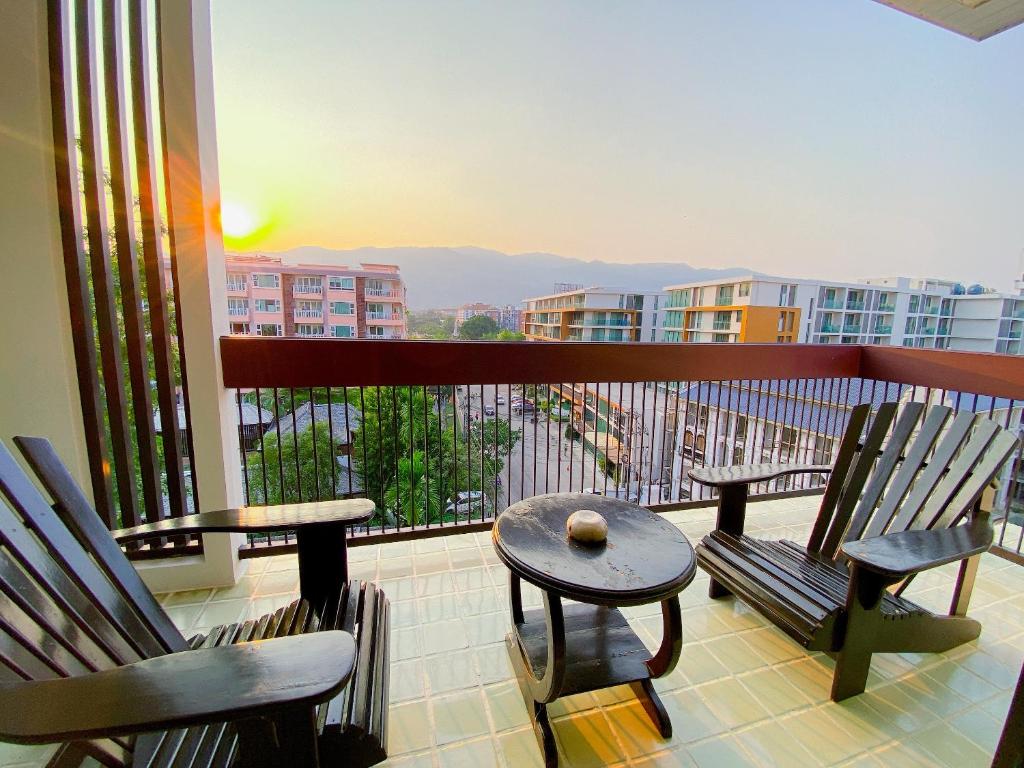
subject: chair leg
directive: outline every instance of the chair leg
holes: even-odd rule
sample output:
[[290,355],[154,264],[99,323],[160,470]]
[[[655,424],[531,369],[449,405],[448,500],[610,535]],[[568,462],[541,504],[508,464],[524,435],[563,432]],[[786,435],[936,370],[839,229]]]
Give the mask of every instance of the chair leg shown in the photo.
[[[716,526],[716,530],[739,537],[743,533],[745,521],[745,512],[748,495],[748,486],[743,484],[719,487],[719,494]],[[709,585],[708,594],[710,598],[716,599],[727,596],[732,593],[726,586],[712,578]]]
[[861,693],[865,690],[873,650],[878,640],[877,634],[881,629],[880,605],[888,582],[880,576],[853,564],[847,596],[842,646],[836,656],[836,664],[831,694],[832,701],[840,701]]

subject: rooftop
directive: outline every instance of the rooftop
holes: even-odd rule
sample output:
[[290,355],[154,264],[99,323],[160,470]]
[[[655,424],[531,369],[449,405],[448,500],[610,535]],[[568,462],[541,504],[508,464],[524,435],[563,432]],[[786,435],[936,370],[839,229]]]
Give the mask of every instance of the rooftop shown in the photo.
[[[981,565],[969,613],[985,626],[980,640],[943,654],[875,654],[867,691],[838,705],[829,700],[832,660],[821,654],[810,655],[753,611],[732,600],[710,601],[704,572],[682,593],[684,646],[677,670],[656,683],[672,718],[676,733],[668,742],[657,735],[628,687],[570,697],[550,706],[563,766],[595,768],[599,766],[846,765],[989,765],[1024,655],[1024,568],[987,554]],[[503,638],[509,627],[505,567],[497,561],[487,532],[358,547],[350,551],[352,577],[378,580],[392,604],[391,718],[387,766],[541,766],[540,753],[507,659]],[[298,577],[295,555],[251,560],[248,574],[233,588],[167,594],[162,601],[176,623],[188,634],[263,614],[297,597]],[[748,531],[764,537],[806,539],[818,501],[816,496],[754,503],[748,510]],[[918,579],[908,594],[920,604],[944,611],[955,575],[955,565]],[[651,650],[660,642],[661,620],[657,605],[623,610]],[[713,527],[714,510],[706,508],[665,514],[695,542]],[[539,593],[531,589],[523,598],[528,607],[539,605]]]

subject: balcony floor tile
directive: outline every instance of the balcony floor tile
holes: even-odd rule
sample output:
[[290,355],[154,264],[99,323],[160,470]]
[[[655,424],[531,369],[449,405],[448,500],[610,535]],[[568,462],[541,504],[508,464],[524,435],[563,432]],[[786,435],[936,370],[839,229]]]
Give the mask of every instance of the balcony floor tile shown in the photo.
[[[829,700],[833,662],[824,654],[809,654],[752,610],[734,600],[710,601],[703,572],[682,595],[684,644],[678,669],[655,684],[673,720],[674,738],[661,740],[627,686],[569,697],[549,706],[563,767],[628,766],[632,768],[794,765],[987,765],[999,735],[1024,654],[1024,568],[987,554],[982,561],[970,613],[985,625],[981,639],[944,654],[876,654],[866,694],[837,705]],[[463,766],[517,768],[543,764],[505,649],[504,636],[508,629],[507,570],[495,560],[489,533],[481,532],[352,548],[351,572],[359,577],[376,579],[392,602],[390,768]],[[294,599],[298,585],[295,556],[249,560],[248,573],[235,587],[162,596],[163,605],[186,634],[234,616],[258,616]],[[752,503],[748,510],[749,529],[758,536],[803,539],[818,505],[815,496]],[[907,595],[935,610],[945,610],[956,571],[955,566],[922,575]],[[628,620],[651,649],[660,641],[661,616],[657,605],[625,609]],[[665,514],[695,541],[713,526],[714,510],[705,508]],[[523,589],[527,606],[541,605],[538,589]]]

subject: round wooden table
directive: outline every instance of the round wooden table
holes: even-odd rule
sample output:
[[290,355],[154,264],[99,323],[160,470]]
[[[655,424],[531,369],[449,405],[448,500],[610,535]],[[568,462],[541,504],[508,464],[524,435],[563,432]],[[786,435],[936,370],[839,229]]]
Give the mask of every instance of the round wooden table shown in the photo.
[[[505,640],[548,767],[557,765],[557,752],[545,706],[559,697],[629,683],[664,738],[671,736],[671,721],[650,680],[668,674],[678,662],[682,638],[678,593],[693,580],[696,564],[693,548],[678,528],[645,508],[617,499],[585,494],[548,494],[527,499],[508,507],[495,522],[492,535],[497,555],[510,570],[509,590],[513,628]],[[616,607],[662,602],[663,638],[658,651],[652,656]],[[566,519],[578,509],[591,509],[604,516],[608,524],[607,542],[597,545],[580,544],[567,536]],[[523,611],[520,580],[536,585],[543,593],[543,609]],[[578,601],[563,608],[561,598]]]

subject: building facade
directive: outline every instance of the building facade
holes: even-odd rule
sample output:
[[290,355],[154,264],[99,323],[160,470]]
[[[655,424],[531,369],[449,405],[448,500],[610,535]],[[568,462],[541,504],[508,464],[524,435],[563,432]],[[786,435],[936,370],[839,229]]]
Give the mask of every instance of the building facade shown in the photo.
[[226,283],[231,334],[269,336],[390,339],[407,338],[406,290],[397,266],[382,264],[362,264],[358,268],[328,265],[284,264],[281,259],[262,255],[228,255],[226,259]]
[[1019,355],[1021,335],[1024,330],[1024,296],[1000,293],[975,286],[966,289],[959,283],[928,278],[877,278],[851,283],[805,280],[757,275],[667,287],[668,301],[659,339],[668,342],[798,342],[828,344],[879,344],[918,348],[1000,352]]
[[462,324],[467,320],[478,315],[484,315],[494,320],[500,330],[517,331],[521,330],[522,316],[522,309],[511,304],[501,307],[489,304],[477,302],[464,304],[455,310],[455,320],[454,331],[456,336]]
[[528,340],[541,341],[642,342],[657,342],[659,317],[667,295],[661,292],[631,292],[616,288],[589,287],[523,300],[526,305],[522,318],[523,328]]

